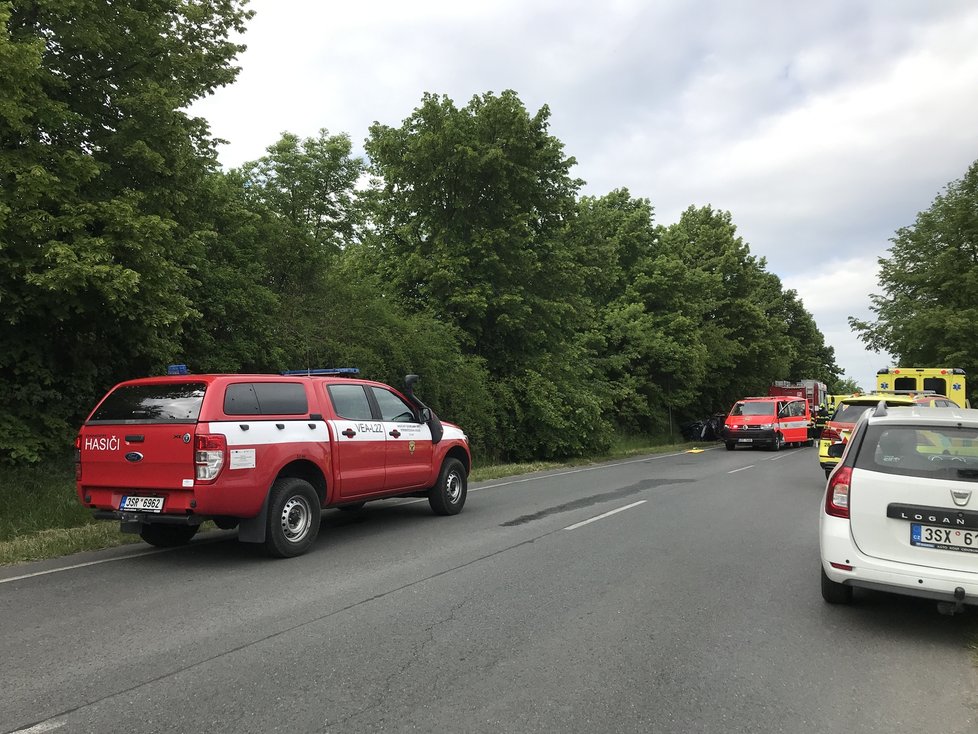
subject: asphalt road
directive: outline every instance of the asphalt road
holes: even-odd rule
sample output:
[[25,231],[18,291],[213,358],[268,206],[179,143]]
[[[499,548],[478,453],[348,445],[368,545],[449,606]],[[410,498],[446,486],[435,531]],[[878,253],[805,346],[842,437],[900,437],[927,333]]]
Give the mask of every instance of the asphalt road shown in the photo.
[[237,543],[232,532],[213,532],[183,549],[161,552],[137,546],[0,569],[0,732],[435,732],[978,732],[978,681],[971,644],[978,629],[978,610],[950,618],[938,615],[934,603],[860,591],[852,608],[824,605],[818,585],[817,514],[824,477],[812,448],[781,451],[723,451],[650,457],[472,485],[464,513],[450,518],[432,516],[425,500],[371,503],[360,513],[327,512],[315,549],[299,559],[269,560],[256,547]]

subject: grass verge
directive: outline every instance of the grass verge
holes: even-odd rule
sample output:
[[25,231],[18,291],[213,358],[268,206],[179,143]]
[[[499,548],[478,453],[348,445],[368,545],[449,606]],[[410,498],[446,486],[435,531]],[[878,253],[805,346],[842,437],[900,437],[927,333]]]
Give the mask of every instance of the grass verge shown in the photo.
[[[117,522],[93,521],[89,510],[81,506],[75,493],[73,464],[67,459],[55,465],[42,467],[0,468],[0,566],[61,556],[131,543],[140,542],[139,536],[119,532]],[[536,462],[475,466],[469,481],[479,482],[515,475],[590,464],[643,454],[664,453],[691,449],[695,444],[665,444],[646,437],[624,437],[607,454],[561,462]]]
[[76,527],[48,529],[0,542],[0,565],[6,565],[68,555],[81,552],[95,550],[133,543],[142,542],[138,535],[124,534],[119,531],[117,523],[99,522]]

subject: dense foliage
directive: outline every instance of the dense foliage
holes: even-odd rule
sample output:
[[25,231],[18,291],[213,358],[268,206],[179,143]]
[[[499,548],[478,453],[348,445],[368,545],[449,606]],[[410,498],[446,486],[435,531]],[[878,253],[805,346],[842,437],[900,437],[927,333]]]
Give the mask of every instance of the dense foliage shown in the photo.
[[[919,213],[913,225],[899,229],[892,239],[889,255],[879,258],[881,295],[873,295],[871,309],[877,316],[875,323],[851,318],[850,322],[868,348],[892,354],[899,364],[907,366],[936,366],[962,368],[970,375],[978,375],[978,298],[978,165],[977,161],[971,164],[963,178],[950,183],[927,210]],[[978,393],[969,396],[976,405]]]
[[514,91],[475,96],[464,107],[443,96],[428,95],[399,126],[374,124],[364,145],[370,161],[353,156],[350,136],[323,131],[308,140],[286,133],[258,160],[231,171],[220,171],[205,122],[185,113],[190,102],[233,80],[240,46],[228,40],[250,17],[243,0],[164,0],[135,4],[72,0],[0,2],[0,459],[22,464],[65,449],[90,406],[118,379],[162,372],[168,362],[187,362],[194,371],[274,371],[294,367],[357,366],[368,376],[397,385],[407,372],[421,373],[420,393],[445,418],[464,425],[480,458],[558,458],[602,450],[617,430],[663,433],[684,419],[705,416],[778,379],[837,379],[840,372],[809,312],[737,235],[730,212],[690,207],[674,225],[657,224],[652,204],[621,189],[600,197],[583,196],[562,143],[549,133],[549,109],[528,112]]
[[137,4],[84,0],[56,1],[0,2],[0,302],[3,324],[0,358],[0,454],[15,460],[34,460],[61,441],[104,386],[123,376],[149,372],[181,349],[184,325],[201,316],[194,299],[208,254],[202,246],[206,233],[195,206],[207,195],[205,184],[215,156],[203,121],[190,118],[182,110],[195,99],[233,80],[236,71],[230,62],[241,47],[227,40],[231,30],[243,30],[247,14],[236,0],[157,1]]

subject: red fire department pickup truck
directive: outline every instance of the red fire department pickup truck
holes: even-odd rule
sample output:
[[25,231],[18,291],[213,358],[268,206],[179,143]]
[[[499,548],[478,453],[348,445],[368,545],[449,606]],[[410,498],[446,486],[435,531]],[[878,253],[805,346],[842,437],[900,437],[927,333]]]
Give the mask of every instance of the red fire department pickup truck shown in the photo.
[[120,520],[122,531],[136,533],[153,546],[172,546],[187,543],[206,519],[224,529],[239,527],[239,541],[265,544],[268,554],[286,558],[307,552],[319,533],[321,509],[358,509],[367,501],[401,495],[424,496],[437,515],[456,515],[465,503],[471,458],[467,437],[459,427],[441,420],[413,394],[417,376],[408,374],[403,394],[382,383],[337,374],[357,370],[313,370],[277,375],[188,374],[180,368],[174,376],[142,378],[119,383],[102,399],[84,423],[76,440],[76,483],[78,498],[100,519]]

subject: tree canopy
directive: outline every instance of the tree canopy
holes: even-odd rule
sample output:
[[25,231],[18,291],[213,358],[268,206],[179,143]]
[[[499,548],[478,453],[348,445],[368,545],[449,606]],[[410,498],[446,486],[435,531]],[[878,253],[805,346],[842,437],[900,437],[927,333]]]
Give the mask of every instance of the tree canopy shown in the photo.
[[881,294],[872,295],[870,310],[876,314],[876,321],[869,321],[850,317],[849,323],[869,348],[889,353],[903,366],[936,366],[962,368],[970,375],[978,374],[978,300],[974,297],[978,290],[978,165],[978,161],[971,164],[962,178],[949,183],[928,209],[918,214],[913,225],[897,230],[887,256],[879,257]]
[[833,354],[795,292],[786,290],[737,233],[732,214],[709,206],[688,209],[675,224],[658,224],[652,203],[621,188],[602,196],[581,196],[574,159],[549,129],[550,109],[527,110],[515,91],[478,94],[461,107],[445,96],[427,93],[399,126],[373,124],[359,158],[348,134],[283,135],[258,159],[229,172],[219,169],[207,124],[185,112],[190,102],[234,80],[240,44],[231,40],[251,16],[243,0],[161,0],[137,5],[63,0],[51,2],[0,2],[0,337],[0,462],[30,462],[68,446],[79,421],[113,382],[162,371],[168,362],[186,361],[193,371],[273,371],[297,367],[358,366],[367,376],[397,385],[405,373],[421,373],[425,398],[445,418],[463,424],[479,457],[532,459],[583,455],[607,448],[616,431],[666,432],[678,421],[711,413],[777,379],[830,378],[839,374]]
[[128,4],[83,0],[51,2],[0,2],[0,289],[4,349],[0,350],[0,374],[6,376],[0,389],[0,451],[15,458],[37,458],[109,381],[146,372],[179,349],[184,325],[199,316],[191,295],[198,282],[194,276],[198,220],[193,210],[216,163],[205,123],[183,111],[190,102],[235,79],[234,57],[243,47],[228,40],[230,31],[242,31],[249,14],[236,0]]

